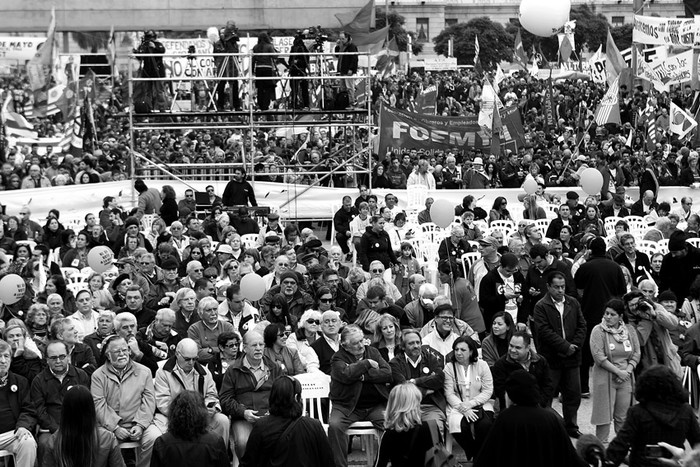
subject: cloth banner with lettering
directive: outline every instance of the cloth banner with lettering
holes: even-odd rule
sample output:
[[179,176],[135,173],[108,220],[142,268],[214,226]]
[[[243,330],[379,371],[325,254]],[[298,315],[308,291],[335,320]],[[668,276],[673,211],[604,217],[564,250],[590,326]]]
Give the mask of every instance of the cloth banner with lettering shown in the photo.
[[443,117],[407,112],[394,108],[382,106],[380,110],[379,123],[379,156],[384,157],[388,150],[401,152],[413,149],[423,149],[432,154],[437,149],[446,150],[456,148],[463,151],[478,148],[486,150],[490,148],[491,139],[480,127],[477,116],[451,117]]
[[[167,54],[178,54],[181,56],[166,56],[162,58],[166,69],[166,76],[174,78],[200,78],[204,79],[217,77],[217,74],[214,59],[211,55],[213,48],[211,42],[206,38],[201,38],[197,39],[161,39]],[[191,87],[191,81],[184,81],[177,86],[182,90],[189,90]],[[188,54],[188,50],[190,46],[194,46],[195,50],[195,54]]]
[[698,42],[697,26],[695,18],[667,18],[635,15],[633,33],[633,42],[644,44],[663,45],[689,48],[700,45]]

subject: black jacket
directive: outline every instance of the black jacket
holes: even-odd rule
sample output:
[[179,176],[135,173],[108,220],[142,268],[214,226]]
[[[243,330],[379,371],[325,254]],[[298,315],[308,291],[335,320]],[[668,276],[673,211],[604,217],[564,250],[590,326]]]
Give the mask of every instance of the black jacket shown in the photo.
[[27,379],[10,371],[8,375],[7,381],[9,404],[12,411],[15,425],[15,429],[22,427],[33,433],[36,422],[36,412],[30,396],[30,387]]
[[231,180],[227,185],[222,196],[222,204],[226,206],[242,205],[247,206],[249,202],[251,206],[257,206],[257,203],[253,187],[248,181],[237,182],[236,180]]
[[686,244],[687,252],[686,256],[682,258],[673,258],[669,253],[664,256],[660,273],[661,283],[659,287],[659,291],[670,289],[677,295],[678,303],[682,303],[684,299],[688,294],[690,286],[698,275],[700,275],[700,250],[691,245]]
[[42,371],[34,380],[31,385],[31,398],[36,410],[36,416],[41,429],[48,430],[52,433],[58,429],[60,420],[63,398],[70,387],[80,385],[90,388],[90,377],[84,371],[69,365],[68,372],[62,382],[47,368]]
[[383,264],[386,269],[390,268],[395,264],[399,264],[392,247],[390,237],[386,231],[376,232],[369,225],[360,240],[360,247],[358,250],[358,259],[365,271],[369,271],[369,267],[372,261],[378,260]]
[[359,213],[355,207],[351,207],[350,211],[346,211],[342,206],[334,215],[333,221],[336,232],[344,235],[346,232],[350,231],[350,223]]
[[[506,301],[503,290],[503,281],[499,272],[499,268],[495,268],[487,273],[481,281],[479,289],[479,303],[481,307],[485,323],[491,323],[495,314],[505,309]],[[519,272],[515,272],[513,276],[515,283],[515,293],[521,294],[523,291],[524,276]],[[527,322],[527,315],[519,304],[517,318],[518,322]]]
[[635,268],[633,268],[624,251],[614,258],[615,262],[627,268],[631,275],[635,285],[637,285],[641,279],[647,279],[647,272],[651,272],[650,260],[647,254],[636,250]]
[[[564,297],[564,313],[561,317],[551,296],[548,294],[537,303],[534,309],[534,317],[538,352],[546,358],[551,367],[556,369],[577,367],[581,365],[581,348],[587,344],[586,339],[587,326],[578,302],[575,298],[568,295]],[[573,354],[567,355],[571,344],[576,345],[577,349]]]
[[[392,380],[391,369],[389,365],[381,356],[378,350],[370,346],[366,346],[362,360],[357,361],[356,357],[341,347],[339,351],[335,353],[331,359],[331,381],[329,397],[333,404],[343,415],[348,416],[355,410],[363,389],[363,384],[373,384],[378,393],[388,400],[389,391],[387,386]],[[372,368],[369,362],[370,358],[379,364],[378,368]]]
[[578,289],[583,291],[581,298],[581,305],[584,316],[591,328],[601,322],[606,302],[613,297],[622,297],[626,292],[626,284],[623,273],[618,264],[602,256],[592,256],[579,268],[574,279]]
[[217,434],[209,432],[193,440],[186,440],[177,438],[171,433],[167,433],[157,438],[154,444],[150,467],[170,467],[186,465],[198,465],[212,467],[225,467],[230,465],[226,446],[223,439]]
[[[550,367],[547,361],[544,357],[533,352],[531,355],[531,359],[528,372],[536,378],[538,384],[540,397],[539,402],[540,407],[546,408],[550,406],[554,391],[553,383],[550,373]],[[494,396],[499,399],[501,409],[505,408],[505,383],[511,373],[524,367],[514,360],[507,354],[496,361],[491,369],[494,383]]]
[[[411,379],[414,379],[415,384],[423,395],[422,403],[430,403],[437,406],[444,412],[446,409],[446,401],[443,390],[444,382],[444,372],[442,367],[436,357],[426,350],[421,350],[421,360],[416,370],[421,375],[417,377],[412,376],[412,366],[406,359],[406,355],[402,352],[398,354],[389,362],[392,372],[392,385],[397,385],[402,384]],[[432,394],[426,395],[427,390],[433,390]]]

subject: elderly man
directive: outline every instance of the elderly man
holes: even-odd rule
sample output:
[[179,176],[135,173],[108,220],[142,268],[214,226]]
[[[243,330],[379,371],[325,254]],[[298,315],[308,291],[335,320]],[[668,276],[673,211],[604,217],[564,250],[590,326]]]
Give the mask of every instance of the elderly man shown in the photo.
[[275,286],[280,284],[280,278],[281,274],[290,269],[290,262],[289,258],[285,255],[280,255],[275,259],[273,271],[267,274],[262,277],[265,284],[266,291]]
[[244,455],[247,441],[254,423],[267,413],[269,409],[269,397],[272,386],[275,380],[283,375],[281,367],[275,362],[264,356],[264,340],[260,333],[250,330],[243,339],[243,346],[244,354],[229,367],[224,376],[220,393],[220,400],[223,413],[230,416],[232,420],[231,428],[235,454],[240,459]]
[[430,211],[431,207],[435,200],[431,197],[427,197],[425,201],[425,209],[419,212],[417,219],[419,224],[423,224],[432,222]]
[[342,330],[340,350],[334,354],[331,360],[331,386],[329,398],[333,405],[329,417],[328,437],[334,454],[336,467],[347,467],[348,428],[353,422],[370,421],[376,429],[383,430],[384,410],[388,394],[386,383],[391,383],[391,367],[381,356],[377,348],[364,345],[364,335],[362,329],[355,325],[348,325]]
[[438,250],[439,262],[449,262],[452,266],[455,277],[463,277],[464,273],[461,262],[462,255],[471,251],[471,247],[465,237],[465,232],[463,227],[458,225],[452,225],[450,237],[441,241]]
[[150,287],[150,291],[146,300],[145,307],[152,309],[157,309],[170,304],[174,298],[180,286],[178,276],[178,262],[173,258],[168,258],[161,263],[162,278]]
[[74,319],[69,318],[57,318],[51,323],[49,335],[52,339],[64,342],[68,349],[68,354],[72,365],[83,370],[90,376],[95,370],[97,366],[96,358],[99,358],[99,354],[95,356],[90,346],[83,343],[78,339],[78,333]]
[[322,314],[321,323],[321,336],[312,343],[311,347],[317,354],[319,361],[319,368],[323,373],[330,374],[331,368],[331,358],[340,349],[340,338],[339,334],[341,325],[340,315],[337,311],[331,310],[327,310]]
[[7,342],[0,340],[0,411],[3,415],[0,419],[0,449],[14,453],[16,467],[34,467],[37,453],[37,446],[32,434],[36,423],[34,406],[30,398],[30,387],[28,382],[25,378],[10,371],[12,356],[12,349]]
[[403,308],[408,304],[419,297],[419,289],[426,281],[425,277],[420,274],[412,274],[409,278],[409,288],[407,293],[395,302],[396,305]]
[[420,185],[424,186],[429,190],[436,190],[436,184],[435,179],[429,171],[429,162],[425,159],[420,159],[418,163],[418,167],[416,171],[411,172],[407,180],[407,189],[414,185]]
[[[167,432],[169,408],[174,398],[182,391],[195,391],[201,395],[209,412],[209,420],[208,431],[218,434],[228,444],[230,423],[228,417],[221,413],[221,409],[215,384],[211,374],[208,369],[197,361],[198,348],[197,343],[186,337],[178,343],[175,356],[169,358],[162,367],[157,371],[154,382],[154,387],[156,406],[156,413],[152,423],[143,434],[144,453],[150,457],[153,444],[157,438]],[[146,466],[146,460],[150,463],[150,459],[144,459],[139,462]]]
[[314,302],[312,296],[303,291],[299,286],[300,281],[299,274],[293,271],[286,271],[280,275],[280,285],[272,288],[265,293],[260,302],[261,311],[266,314],[270,312],[270,304],[274,296],[281,293],[286,299],[288,306],[289,314],[298,318],[308,309],[312,307]]
[[392,384],[397,385],[408,382],[415,384],[422,393],[421,409],[423,421],[432,420],[438,421],[438,426],[443,426],[445,422],[446,399],[443,393],[444,376],[443,367],[435,356],[422,347],[422,338],[419,332],[413,328],[402,332],[403,353],[399,353],[389,362],[392,372]]
[[[130,359],[150,369],[154,376],[158,367],[156,358],[150,345],[145,342],[141,341],[136,337],[137,327],[137,320],[133,314],[127,312],[123,312],[116,315],[114,321],[114,326],[115,334],[123,338],[127,344],[130,354]],[[105,358],[108,356],[104,354]]]
[[32,164],[29,169],[28,174],[23,180],[21,185],[21,189],[40,188],[44,188],[51,187],[51,183],[49,179],[42,175],[40,165]]
[[371,262],[369,268],[370,274],[370,278],[359,286],[356,293],[357,300],[360,301],[364,299],[370,286],[375,284],[374,280],[380,281],[382,286],[384,289],[388,298],[395,302],[401,298],[401,293],[393,282],[385,277],[386,271],[384,266],[381,261],[376,260]]
[[136,285],[132,285],[127,288],[125,295],[126,306],[118,311],[117,313],[128,312],[132,314],[136,317],[138,327],[144,327],[150,324],[153,320],[155,316],[155,311],[144,307],[144,298],[142,290]]
[[[99,359],[102,351],[102,344],[105,338],[114,333],[114,323],[115,313],[110,310],[103,310],[99,312],[96,332],[88,335],[83,339],[83,343],[91,348],[92,354],[96,360]],[[88,374],[91,375],[92,371]]]
[[59,427],[63,398],[70,387],[77,385],[90,386],[90,376],[82,370],[70,364],[67,345],[60,341],[50,341],[46,348],[46,359],[48,366],[34,378],[31,387],[31,399],[36,409],[36,415],[41,430],[38,439],[38,456],[43,459],[43,452],[47,445],[50,437]]
[[446,166],[443,170],[443,188],[448,189],[459,189],[462,184],[462,177],[461,168],[456,165],[456,158],[452,155],[448,155],[446,159]]
[[176,319],[176,315],[174,311],[168,308],[161,308],[156,314],[154,321],[146,327],[140,328],[137,334],[137,340],[146,343],[151,346],[152,351],[157,361],[165,360],[174,356],[176,347],[182,338],[173,328]]
[[180,280],[180,287],[185,287],[190,288],[194,290],[195,284],[198,280],[203,278],[203,273],[204,269],[201,262],[195,260],[187,263],[186,270],[187,275]]
[[236,331],[243,335],[255,325],[260,319],[260,315],[257,309],[250,304],[245,298],[239,284],[233,284],[226,289],[225,296],[225,300],[218,305],[218,314],[220,320],[231,323]]
[[156,264],[155,256],[151,253],[145,253],[140,256],[139,261],[140,271],[142,275],[148,282],[151,288],[157,283],[163,279],[163,273],[161,269]]
[[657,218],[653,228],[648,229],[643,238],[643,240],[656,242],[657,243],[664,239],[668,239],[674,230],[671,220],[667,216],[663,216]]
[[498,248],[504,244],[493,236],[489,236],[479,241],[479,245],[481,258],[474,263],[467,273],[467,278],[474,287],[477,300],[479,299],[479,292],[481,282],[488,272],[498,267],[500,263],[501,256],[498,252]]
[[199,352],[198,357],[200,363],[205,364],[209,363],[219,351],[217,341],[218,335],[227,332],[233,332],[234,328],[232,324],[218,319],[218,302],[213,297],[205,297],[198,303],[198,313],[201,320],[191,325],[188,329],[187,333],[189,338],[193,340],[199,347]]
[[639,216],[643,217],[651,214],[655,211],[658,206],[658,204],[655,199],[654,192],[648,189],[639,200],[632,204],[630,211],[632,215]]
[[693,198],[685,196],[680,199],[681,207],[675,210],[674,213],[677,214],[682,221],[688,222],[690,216],[696,213],[692,210],[693,204]]
[[435,317],[434,310],[434,301],[438,294],[437,288],[433,284],[425,283],[419,287],[419,298],[412,301],[404,307],[406,317],[411,327],[420,329],[429,321]]
[[31,211],[29,207],[25,205],[19,211],[20,220],[18,228],[18,231],[23,232],[27,235],[27,239],[36,241],[39,244],[43,238],[43,228],[36,222],[31,219]]
[[98,423],[105,429],[114,433],[119,441],[134,441],[140,443],[137,454],[138,467],[148,467],[150,460],[150,453],[145,452],[143,441],[143,433],[152,423],[156,406],[152,373],[148,368],[132,360],[130,346],[122,336],[114,336],[107,339],[105,351],[107,361],[93,373],[91,386]]

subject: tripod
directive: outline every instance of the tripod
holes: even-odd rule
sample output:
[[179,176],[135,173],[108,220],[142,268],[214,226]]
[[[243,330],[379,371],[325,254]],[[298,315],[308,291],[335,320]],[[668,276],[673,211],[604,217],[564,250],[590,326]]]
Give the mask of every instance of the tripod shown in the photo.
[[[321,109],[325,109],[325,97],[324,80],[323,78],[324,74],[328,74],[329,69],[329,65],[325,56],[315,55],[313,56],[314,62],[314,69],[310,72],[319,77],[319,87],[316,87],[317,91],[314,95],[316,98],[316,106]],[[323,43],[316,41],[311,48],[311,53],[319,53],[323,52]],[[320,95],[320,105],[318,105],[319,101],[319,93]]]
[[[220,68],[217,72],[217,79],[210,94],[208,106],[213,107],[215,111],[218,110],[215,100],[218,93],[219,86],[223,83],[224,86],[226,86],[225,82],[221,80],[228,71],[229,61],[231,58],[236,71],[236,76],[230,78],[235,78],[242,75],[242,68],[238,57],[225,56]],[[235,103],[234,90],[233,86],[229,85],[229,89],[231,106],[235,108]],[[239,87],[239,92],[240,94],[240,84]]]

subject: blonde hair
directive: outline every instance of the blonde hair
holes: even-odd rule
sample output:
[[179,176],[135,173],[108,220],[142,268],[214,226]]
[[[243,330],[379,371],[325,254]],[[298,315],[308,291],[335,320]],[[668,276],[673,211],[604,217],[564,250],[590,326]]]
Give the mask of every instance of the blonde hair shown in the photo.
[[421,411],[420,406],[422,395],[419,389],[412,383],[407,382],[396,386],[391,390],[386,407],[384,426],[386,430],[393,430],[398,432],[407,431],[416,426],[421,424]]

